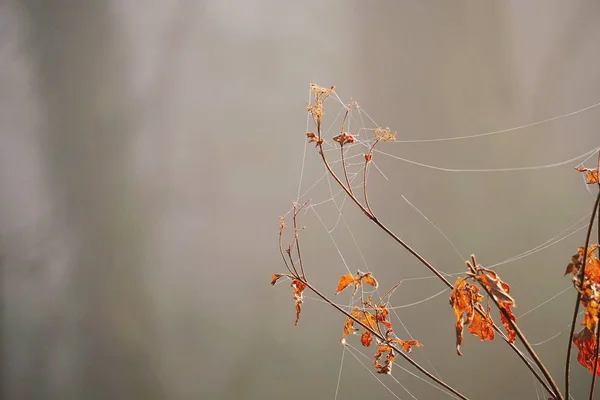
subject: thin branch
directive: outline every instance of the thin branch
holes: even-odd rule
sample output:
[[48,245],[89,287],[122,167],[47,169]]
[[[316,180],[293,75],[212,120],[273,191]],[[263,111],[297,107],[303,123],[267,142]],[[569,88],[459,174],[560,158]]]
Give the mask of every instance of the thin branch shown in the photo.
[[[567,351],[565,370],[565,395],[568,399],[570,395],[570,373],[572,344],[581,298],[581,293],[577,291],[576,301],[572,320]],[[580,282],[583,282],[585,275],[585,269],[587,261],[588,249],[590,240],[595,217],[596,217],[596,213],[600,203],[600,190],[599,190],[590,219],[586,236],[584,248],[583,263],[580,273]]]
[[366,207],[371,214],[374,215],[369,203],[368,199],[367,184],[367,172],[368,166],[371,161],[373,151],[375,147],[380,140],[381,139],[377,138],[370,148],[367,154],[365,154],[365,165],[363,171],[363,194],[365,202]]
[[531,345],[515,321],[514,322],[507,310],[502,306],[491,292],[486,285],[480,284],[480,285],[485,291],[502,314],[519,338],[529,354],[544,376],[552,388],[551,392],[555,397],[557,399],[564,400],[564,398],[553,378],[537,354],[536,354]]
[[[598,359],[600,348],[600,343],[599,345],[600,337],[600,329],[596,326],[596,337],[594,355],[594,366],[592,376],[592,381],[590,386],[590,390],[589,399],[593,400],[596,380],[598,369]],[[598,256],[600,260],[600,212],[598,212],[597,230],[598,250]],[[598,165],[598,170],[600,174],[600,154],[599,152]],[[600,195],[600,181],[598,184],[599,197]],[[600,204],[598,206],[600,209]]]
[[294,204],[294,212],[293,221],[294,235],[297,252],[301,273],[303,278],[306,279],[303,263],[300,250],[298,233],[297,222],[297,216],[300,211],[301,210],[305,207],[308,202],[307,200],[306,202],[299,206],[299,208],[297,204]]
[[[324,141],[321,134],[321,120],[322,112],[316,116],[312,114],[317,128],[317,138],[316,143],[323,162],[328,172],[351,199],[367,217],[386,233],[395,241],[403,247],[431,271],[435,275],[450,288],[454,286],[434,267],[423,257],[382,223],[375,215],[368,204],[366,193],[366,183],[363,182],[365,194],[365,206],[360,202],[353,193],[349,183],[347,187],[332,169],[325,155],[323,144]],[[508,339],[499,329],[495,323],[493,327],[495,331],[500,333],[503,338],[523,361],[533,374],[547,390],[550,393],[558,399],[564,399],[561,394],[552,378],[535,352],[516,325],[515,326],[515,331],[523,342],[527,350],[552,387],[551,390],[546,383],[539,375],[517,347],[512,343]],[[320,111],[323,101],[317,94],[315,97],[315,103]],[[477,307],[478,312],[483,315],[484,311]],[[332,304],[336,308],[346,314],[344,310]],[[325,296],[319,296],[326,300]]]
[[[279,239],[279,248],[281,256],[288,271],[293,275],[297,275],[297,270],[296,272],[294,267],[294,269],[291,268],[286,259],[283,248],[282,240],[283,232],[285,228],[285,223],[282,217],[279,218],[281,218],[280,222]],[[289,257],[290,252],[286,251]]]
[[[513,321],[507,311],[499,303],[487,286],[478,281],[481,287],[485,290],[488,295],[488,308],[490,298],[509,323],[532,357],[534,362],[543,373],[546,380],[545,382],[542,378],[525,357],[523,353],[516,348],[498,327],[494,322],[493,327],[495,331],[501,334],[507,344],[514,348],[519,356],[533,374],[549,393],[553,395],[556,399],[563,399],[562,395],[558,387],[540,359],[535,352],[524,335],[520,330],[515,321]],[[480,271],[489,271],[478,264],[474,255],[471,254],[472,262],[467,261],[466,263],[471,275],[475,278]],[[476,311],[484,316],[485,311],[480,303],[476,306]],[[546,381],[550,383],[551,387],[547,385]]]
[[[350,190],[340,179],[331,167],[325,155],[322,138],[320,130],[320,123],[316,123],[318,140],[317,145],[323,162],[329,173],[350,198],[367,217],[391,237],[395,241],[403,247],[412,255],[417,259],[450,288],[454,287],[439,271],[414,249],[401,239],[378,219],[373,212],[363,205]],[[545,376],[548,372],[539,358],[533,350],[531,346],[526,347],[529,354]],[[523,361],[524,358],[516,346],[508,340],[506,336],[502,335],[505,341],[519,356]],[[543,380],[533,369],[529,362],[525,363],[539,381],[543,384],[545,388],[549,389]],[[563,399],[562,395],[559,390],[557,394],[555,390],[547,390],[559,399]],[[550,386],[555,386],[553,379],[548,379]],[[498,332],[502,331],[494,324],[494,330]],[[477,309],[480,314],[482,310]]]
[[469,400],[468,398],[446,383],[432,374],[402,351],[399,347],[389,342],[386,338],[370,327],[362,322],[338,305],[332,301],[309,283],[303,280],[301,281],[314,293],[330,305],[361,326],[379,339],[401,356],[414,367],[430,379],[463,400]]
[[347,186],[349,188],[349,192],[354,196],[353,191],[351,183],[348,174],[346,162],[345,157],[345,153],[343,143],[340,145],[341,159],[342,167],[344,174]]

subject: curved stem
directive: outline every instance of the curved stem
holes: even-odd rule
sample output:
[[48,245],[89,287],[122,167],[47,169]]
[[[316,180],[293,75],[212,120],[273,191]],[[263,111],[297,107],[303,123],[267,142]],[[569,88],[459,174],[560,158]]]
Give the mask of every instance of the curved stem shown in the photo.
[[[570,373],[572,344],[581,298],[581,294],[578,290],[576,299],[569,337],[566,360],[565,371],[565,396],[569,399],[570,393]],[[584,248],[583,263],[580,273],[580,281],[583,282],[587,260],[588,249],[592,231],[593,224],[600,201],[600,189],[599,191],[594,205],[586,236]]]
[[300,250],[299,242],[299,238],[297,225],[297,221],[296,217],[302,208],[306,205],[308,201],[299,206],[295,205],[294,206],[294,211],[293,224],[294,234],[295,246],[297,250],[298,259],[300,266],[300,270],[303,278],[306,279],[303,263]]
[[[437,269],[415,250],[409,245],[401,239],[378,219],[372,211],[364,206],[341,180],[332,169],[325,155],[322,142],[317,144],[320,154],[325,166],[329,173],[350,198],[368,218],[385,232],[395,241],[403,247],[424,265],[448,287],[452,288],[453,286]],[[525,347],[535,363],[545,376],[552,389],[548,388],[545,381],[536,373],[531,365],[527,361],[526,364],[529,369],[551,394],[562,400],[563,398],[554,381],[549,373],[531,346],[530,345]],[[524,358],[516,346],[509,341],[507,337],[503,335],[505,341],[518,355],[525,362]],[[317,124],[318,137],[321,138],[320,126]],[[495,331],[500,332],[499,328],[494,324]],[[482,310],[477,309],[478,313],[482,313]]]
[[353,316],[341,307],[332,301],[309,283],[304,280],[301,281],[314,293],[330,305],[349,318],[360,325],[365,329],[378,338],[388,346],[392,348],[397,354],[401,355],[404,359],[434,382],[446,389],[461,399],[466,400],[470,400],[465,396],[456,390],[443,381],[432,374],[411,358],[395,345],[388,343],[385,337]]
[[480,286],[485,290],[496,306],[500,311],[511,327],[515,332],[531,357],[540,370],[552,388],[550,391],[555,397],[557,399],[563,400],[564,398],[558,386],[549,372],[537,354],[536,354],[531,345],[515,321],[514,322],[504,307],[503,308],[485,285]]
[[[600,330],[597,326],[596,331],[596,336],[594,356],[594,367],[592,375],[592,381],[590,386],[590,390],[589,399],[593,400],[594,394],[595,385],[598,369],[598,359],[600,348]],[[598,244],[600,245],[600,211],[598,213],[597,229],[598,231],[597,236]],[[600,182],[598,185],[599,197],[600,195]],[[599,245],[598,251],[599,255],[598,257],[600,258],[600,247]],[[600,165],[600,153],[599,158],[598,164]],[[598,170],[600,174],[600,168]],[[597,206],[600,207],[600,204]]]
[[372,216],[374,214],[369,203],[368,199],[367,184],[367,171],[369,163],[371,162],[373,150],[379,141],[378,138],[371,146],[368,152],[365,156],[365,165],[363,171],[363,194],[365,202],[366,207]]
[[342,167],[349,192],[353,195],[353,192],[351,183],[348,174],[345,157],[345,153],[343,143],[340,145],[341,159]]

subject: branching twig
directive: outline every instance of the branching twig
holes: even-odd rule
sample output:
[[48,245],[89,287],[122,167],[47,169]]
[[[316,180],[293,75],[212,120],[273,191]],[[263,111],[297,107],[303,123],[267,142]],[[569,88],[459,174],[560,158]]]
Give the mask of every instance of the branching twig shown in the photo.
[[386,338],[378,332],[362,322],[357,318],[353,316],[341,307],[332,301],[309,283],[310,282],[303,281],[304,284],[314,293],[327,303],[364,328],[394,350],[395,352],[399,354],[408,362],[427,377],[463,400],[468,400],[468,398],[431,373],[407,355],[395,345],[388,342]]
[[[320,156],[328,172],[349,197],[366,216],[379,227],[395,241],[403,247],[431,271],[435,275],[450,288],[454,286],[431,264],[413,248],[401,239],[378,219],[370,207],[365,206],[358,200],[349,187],[344,184],[332,168],[328,161],[323,148],[323,144],[324,140],[321,133],[321,118],[313,116],[317,129],[317,139],[316,141]],[[535,363],[544,375],[552,388],[549,392],[559,400],[563,399],[562,395],[556,384],[547,370],[529,343],[525,346],[527,351],[530,355]],[[520,352],[503,334],[503,338],[518,355]],[[533,373],[542,384],[546,382],[536,373]],[[522,340],[526,337],[518,329],[520,339]],[[528,361],[526,364],[531,371],[534,371]],[[500,332],[499,328],[494,324],[495,331]],[[362,183],[366,191],[366,184]],[[476,309],[479,313],[483,310]],[[543,385],[548,390],[548,385]],[[525,358],[519,356],[522,360]]]
[[365,155],[365,163],[363,171],[363,195],[365,202],[366,207],[372,216],[374,214],[369,203],[368,199],[367,184],[367,172],[368,166],[372,159],[372,154],[375,147],[379,141],[378,137],[371,146],[368,151]]
[[294,207],[293,222],[294,234],[295,246],[297,250],[299,264],[302,278],[306,280],[306,277],[302,259],[300,250],[299,241],[297,222],[297,216],[301,209],[305,207],[308,202],[307,201],[298,207],[295,203]]

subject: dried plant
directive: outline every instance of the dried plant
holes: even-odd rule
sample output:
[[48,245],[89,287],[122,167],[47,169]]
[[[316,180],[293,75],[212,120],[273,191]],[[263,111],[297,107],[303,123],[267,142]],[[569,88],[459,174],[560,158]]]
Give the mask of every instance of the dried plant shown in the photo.
[[[593,398],[596,375],[600,375],[598,364],[600,333],[598,328],[600,296],[600,245],[590,243],[594,223],[598,215],[598,236],[600,241],[600,215],[597,211],[600,203],[600,185],[598,177],[600,154],[597,167],[593,169],[580,166],[575,169],[584,174],[587,184],[598,186],[598,192],[589,223],[584,246],[580,247],[568,265],[565,274],[571,274],[577,297],[574,310],[565,369],[565,388],[562,392],[544,364],[538,356],[517,323],[511,309],[516,306],[510,287],[496,272],[479,264],[474,254],[466,263],[467,271],[452,285],[438,269],[391,230],[380,220],[369,203],[367,187],[367,171],[373,160],[375,148],[381,143],[396,140],[396,133],[387,128],[377,128],[364,156],[361,194],[356,194],[349,177],[346,155],[347,148],[356,144],[356,137],[346,130],[348,114],[357,103],[348,104],[338,135],[332,138],[341,152],[341,174],[336,173],[326,156],[322,131],[325,101],[335,93],[335,87],[324,88],[311,83],[312,102],[306,107],[315,127],[315,131],[306,133],[307,142],[314,144],[329,175],[366,217],[421,263],[451,290],[449,301],[456,318],[456,352],[461,357],[464,327],[468,327],[468,332],[482,340],[492,341],[498,335],[527,367],[535,379],[544,387],[551,399],[562,400],[570,398],[570,358],[573,344],[578,350],[578,362],[592,373],[589,399]],[[352,297],[360,296],[359,306],[346,311],[321,292],[307,279],[299,241],[298,215],[307,204],[294,204],[292,217],[293,229],[291,241],[284,247],[285,220],[281,217],[279,231],[279,249],[288,273],[274,274],[271,281],[272,286],[283,278],[289,279],[296,311],[295,325],[299,322],[304,291],[308,290],[346,316],[341,340],[344,344],[355,333],[360,334],[360,344],[369,348],[375,342],[377,349],[373,357],[373,365],[377,373],[389,374],[397,356],[401,356],[434,383],[462,399],[467,397],[428,371],[409,356],[413,348],[424,346],[418,340],[403,340],[396,336],[389,315],[388,304],[384,301],[400,284],[394,285],[378,303],[364,293],[364,284],[376,288],[380,285],[371,272],[348,273],[339,278],[336,295],[353,286]],[[574,333],[580,305],[586,308],[580,333]],[[491,303],[497,308],[503,330],[493,321]],[[524,348],[525,354],[514,345],[518,338]]]

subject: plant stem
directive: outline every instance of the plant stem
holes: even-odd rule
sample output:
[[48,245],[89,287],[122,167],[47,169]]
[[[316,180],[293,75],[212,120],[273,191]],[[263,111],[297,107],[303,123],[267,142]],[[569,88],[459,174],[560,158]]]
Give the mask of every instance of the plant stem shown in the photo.
[[340,145],[341,159],[342,167],[347,185],[351,194],[353,195],[353,192],[350,180],[347,171],[346,163],[345,158],[345,154],[343,145],[344,144]]
[[518,326],[515,321],[513,321],[506,309],[500,305],[496,299],[485,285],[480,286],[485,290],[496,306],[500,311],[511,327],[515,332],[534,361],[550,385],[552,389],[551,391],[557,400],[565,400],[558,386],[549,372],[539,357],[535,352],[523,333]]
[[365,164],[363,172],[363,188],[365,204],[367,209],[371,215],[375,215],[374,214],[371,208],[368,200],[367,183],[367,172],[368,166],[372,157],[373,150],[379,141],[379,139],[377,139],[371,146],[369,149],[368,153],[366,155]]
[[[596,326],[596,336],[594,356],[594,367],[592,375],[592,381],[590,386],[590,390],[589,399],[593,400],[596,379],[597,375],[598,367],[598,359],[600,347],[599,340],[600,342],[600,329]],[[597,230],[597,238],[599,246],[598,251],[598,256],[600,259],[600,212],[598,212]],[[599,195],[600,197],[600,183],[598,183],[598,187]],[[600,166],[600,153],[599,158],[598,165]],[[600,203],[597,207],[600,208]],[[600,168],[598,169],[599,173],[600,173]]]
[[[576,301],[572,320],[567,351],[565,370],[565,395],[568,399],[570,395],[570,369],[571,363],[570,363],[572,348],[572,343],[581,299],[581,293],[577,291]],[[583,282],[585,275],[585,266],[586,268],[588,249],[590,240],[595,217],[596,217],[596,213],[600,203],[600,189],[599,191],[594,206],[588,227],[584,247],[583,264],[580,273],[580,282]]]
[[[401,239],[378,219],[373,212],[362,204],[344,184],[333,170],[328,162],[323,149],[322,143],[318,143],[319,152],[328,172],[351,199],[367,217],[391,237],[395,241],[403,247],[431,271],[435,275],[450,288],[454,287],[439,271],[414,249]],[[564,399],[556,384],[547,370],[533,349],[529,344],[525,346],[528,352],[537,366],[542,372],[552,388],[551,390],[546,383],[526,360],[522,354],[514,344],[510,342],[506,336],[502,335],[505,341],[519,356],[534,375],[553,396],[560,400]],[[501,333],[500,329],[494,323],[494,331]],[[317,124],[318,137],[321,138],[320,128]],[[477,312],[481,314],[483,310],[477,309]],[[525,337],[521,334],[520,338]]]
[[307,203],[308,201],[299,206],[295,205],[294,204],[294,209],[293,226],[294,230],[295,248],[296,246],[299,261],[302,278],[306,279],[301,253],[299,245],[299,241],[297,224],[297,220],[296,216],[300,211]]
[[327,303],[352,320],[360,325],[383,342],[406,360],[418,370],[436,383],[449,391],[461,399],[465,400],[469,400],[468,398],[432,374],[411,358],[395,345],[388,343],[385,337],[353,316],[341,307],[332,301],[309,283],[303,280],[301,281],[314,293]]

